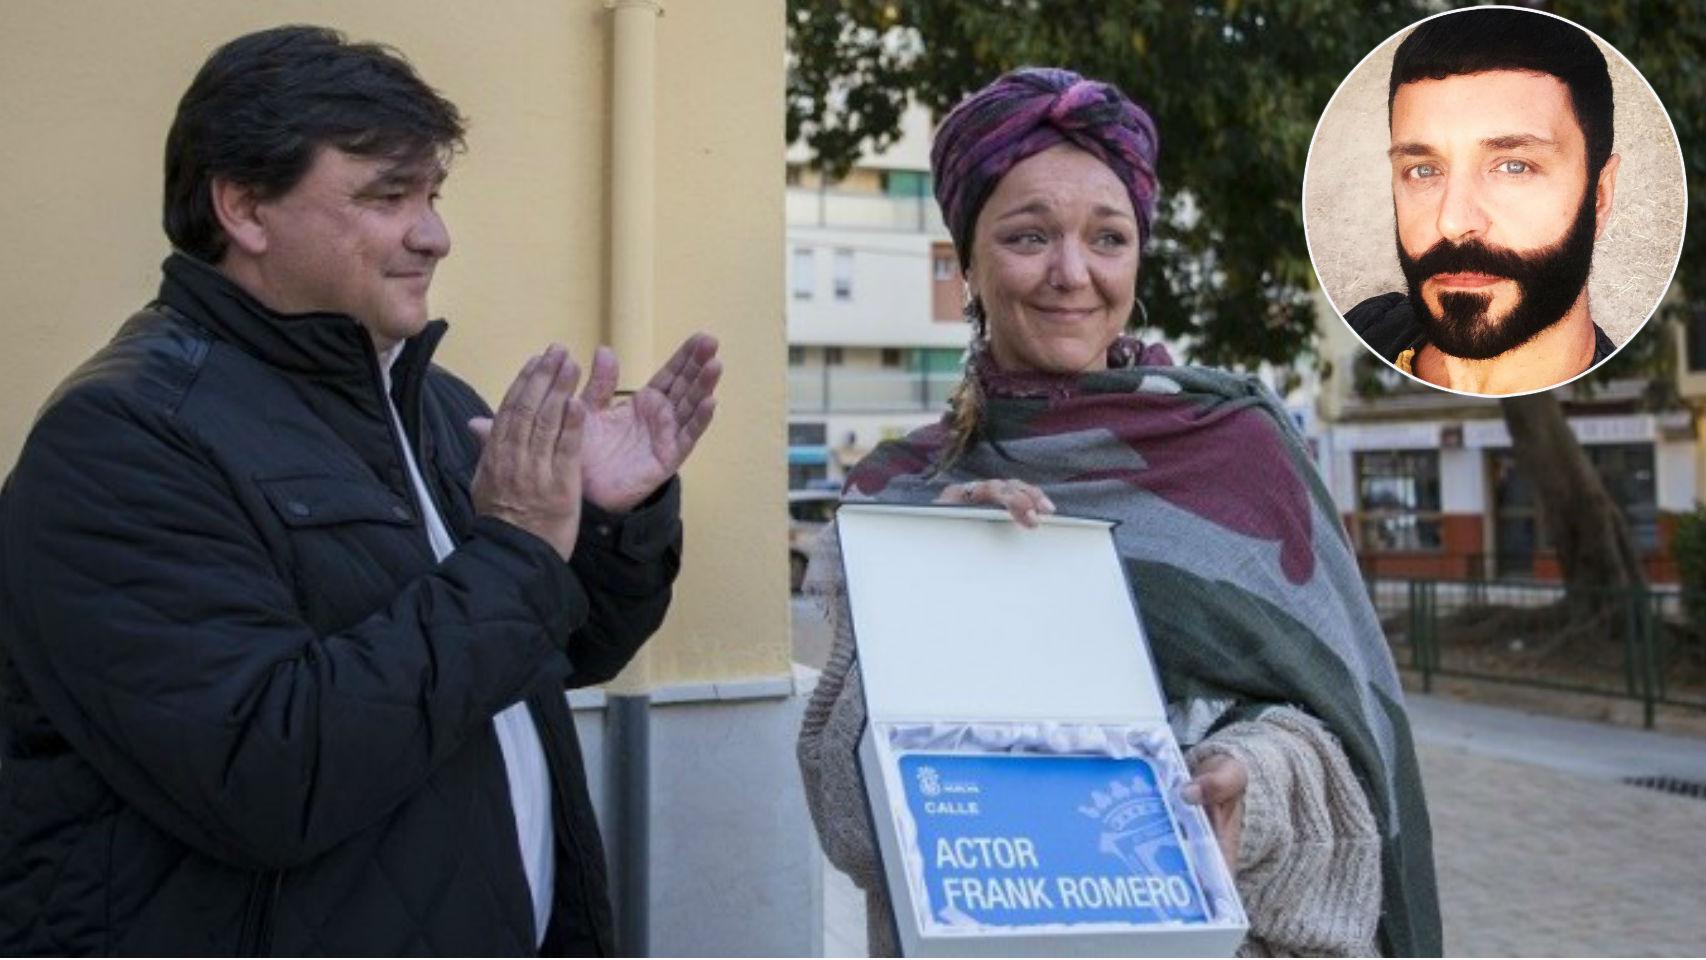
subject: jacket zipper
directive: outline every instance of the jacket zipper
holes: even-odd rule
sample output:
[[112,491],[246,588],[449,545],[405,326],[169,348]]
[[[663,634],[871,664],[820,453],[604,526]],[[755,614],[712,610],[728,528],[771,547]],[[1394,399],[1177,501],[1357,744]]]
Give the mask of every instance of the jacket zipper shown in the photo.
[[277,915],[281,895],[284,872],[280,870],[273,873],[272,891],[260,919],[258,942],[256,948],[258,956],[270,956],[273,952],[274,921]]
[[[387,431],[392,440],[393,452],[397,461],[397,469],[402,473],[403,498],[413,507],[419,529],[426,535],[428,555],[435,554],[427,528],[425,510],[418,496],[409,470],[410,458],[407,435],[402,431],[401,417],[386,387],[385,371],[381,369],[378,354],[373,345],[369,343],[364,346],[368,356],[374,385]],[[416,457],[415,464],[425,484],[424,469]]]
[[282,889],[283,871],[257,872],[252,879],[245,903],[238,947],[236,956],[255,957],[271,954],[272,923]]
[[[426,511],[409,471],[411,458],[431,506],[441,521],[454,546],[460,546],[462,540],[451,527],[448,513],[428,476],[424,445],[425,424],[424,409],[425,395],[424,387],[425,369],[416,374],[424,383],[414,390],[417,408],[415,419],[419,435],[417,442],[410,445],[403,412],[385,388],[385,371],[381,370],[377,352],[369,345],[368,350],[374,381],[398,463],[403,475],[404,498],[414,508],[422,532],[427,531]],[[428,533],[429,553],[433,552]]]

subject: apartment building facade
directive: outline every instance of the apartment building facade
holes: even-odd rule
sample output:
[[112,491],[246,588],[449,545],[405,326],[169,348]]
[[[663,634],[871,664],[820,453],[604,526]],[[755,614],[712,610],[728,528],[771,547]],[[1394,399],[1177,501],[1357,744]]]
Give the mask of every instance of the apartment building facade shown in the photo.
[[960,377],[969,329],[963,318],[963,285],[954,251],[933,196],[928,168],[929,116],[917,108],[907,114],[902,138],[890,149],[863,158],[847,175],[832,182],[810,167],[808,152],[797,146],[788,152],[786,268],[787,295],[789,488],[838,487],[848,468],[880,441],[900,436],[939,417]]
[[[1349,529],[1366,572],[1375,576],[1456,579],[1555,580],[1560,574],[1547,521],[1528,478],[1518,469],[1499,401],[1461,397],[1415,384],[1384,365],[1355,340],[1323,301],[1321,327],[1334,374],[1325,380],[1318,402],[1318,462]],[[1671,337],[1679,355],[1677,385],[1682,404],[1654,410],[1645,401],[1645,380],[1613,382],[1582,393],[1568,386],[1557,390],[1570,427],[1625,518],[1650,582],[1664,584],[1678,580],[1672,545],[1678,516],[1692,511],[1703,496],[1702,410],[1706,408],[1706,319],[1681,327],[1658,323],[1641,335]]]

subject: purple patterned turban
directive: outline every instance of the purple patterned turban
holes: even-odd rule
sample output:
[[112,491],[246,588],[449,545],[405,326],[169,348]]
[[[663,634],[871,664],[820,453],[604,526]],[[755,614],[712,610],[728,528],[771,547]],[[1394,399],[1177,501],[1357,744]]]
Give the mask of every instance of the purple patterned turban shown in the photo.
[[1149,237],[1158,195],[1155,165],[1158,154],[1158,137],[1152,117],[1113,86],[1058,68],[1023,68],[1009,72],[962,101],[941,124],[930,152],[935,192],[963,268],[968,266],[976,218],[1000,179],[1016,164],[1057,144],[1069,143],[1097,157],[1127,187],[1144,241]]

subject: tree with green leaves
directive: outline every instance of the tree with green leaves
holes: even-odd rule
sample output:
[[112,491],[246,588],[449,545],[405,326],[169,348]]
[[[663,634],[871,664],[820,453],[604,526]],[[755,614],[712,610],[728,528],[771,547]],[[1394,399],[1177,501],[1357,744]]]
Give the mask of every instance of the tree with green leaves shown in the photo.
[[[1703,307],[1706,296],[1706,245],[1700,238],[1706,219],[1706,158],[1698,149],[1706,112],[1706,11],[1686,0],[1659,2],[1564,2],[1533,5],[1565,17],[1596,33],[1622,53],[1641,71],[1667,108],[1682,147],[1689,197],[1685,242],[1674,280],[1676,297],[1622,351],[1583,383],[1577,392],[1588,392],[1614,378],[1646,378],[1648,406],[1675,405],[1674,324]],[[1640,588],[1645,581],[1626,523],[1569,430],[1555,391],[1501,401],[1519,467],[1532,481],[1553,535],[1566,582],[1580,605],[1604,607],[1605,588]]]
[[[1187,3],[1141,0],[788,0],[787,140],[806,144],[828,176],[845,174],[867,144],[879,150],[897,138],[906,104],[915,100],[940,117],[970,91],[1021,65],[1059,65],[1114,83],[1152,112],[1164,137],[1159,166],[1163,202],[1139,284],[1150,325],[1202,363],[1243,368],[1319,363],[1311,267],[1303,239],[1299,190],[1315,121],[1345,75],[1375,46],[1399,29],[1440,9],[1432,3],[1250,0]],[[1568,583],[1577,597],[1590,595],[1583,587],[1640,585],[1642,573],[1621,515],[1571,433],[1555,392],[1502,402],[1520,468],[1536,483]],[[1706,79],[1700,61],[1706,21],[1692,3],[1558,3],[1556,11],[1595,30],[1635,60],[1669,106],[1685,145],[1695,140],[1706,115]],[[1661,378],[1669,363],[1668,333],[1656,322],[1604,372]],[[1706,246],[1690,244],[1677,278],[1685,290],[1706,294]],[[1706,213],[1706,157],[1690,161],[1691,224]]]
[[1159,175],[1163,188],[1155,240],[1147,252],[1139,290],[1153,325],[1168,338],[1192,344],[1194,360],[1221,366],[1288,365],[1313,349],[1312,269],[1302,242],[1299,184],[1316,118],[1346,72],[1388,34],[1425,14],[1418,3],[1339,4],[1323,2],[1193,4],[1138,0],[1092,3],[1001,0],[793,0],[789,6],[788,136],[806,143],[829,175],[846,172],[865,140],[880,148],[893,141],[909,98],[941,116],[965,95],[1007,70],[1022,65],[1059,65],[1114,83],[1151,111],[1163,136]]

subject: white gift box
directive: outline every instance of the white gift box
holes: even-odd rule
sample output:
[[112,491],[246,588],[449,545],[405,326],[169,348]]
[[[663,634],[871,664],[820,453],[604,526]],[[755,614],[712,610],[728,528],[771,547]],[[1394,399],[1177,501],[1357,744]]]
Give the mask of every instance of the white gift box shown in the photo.
[[847,504],[837,516],[868,717],[859,756],[902,949],[908,956],[1232,956],[1248,923],[1203,811],[1177,797],[1189,774],[1166,719],[1165,702],[1108,522],[1048,516],[1037,529],[1024,529],[998,510]]

